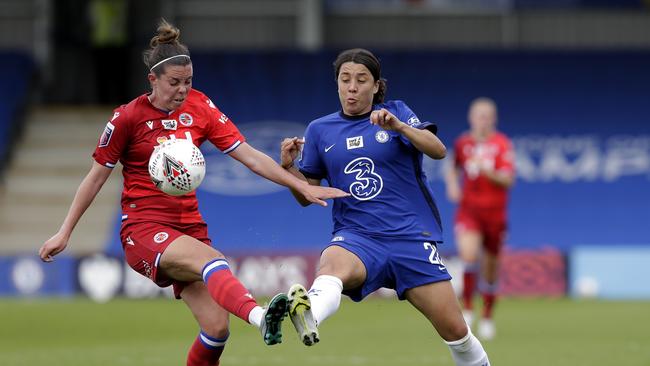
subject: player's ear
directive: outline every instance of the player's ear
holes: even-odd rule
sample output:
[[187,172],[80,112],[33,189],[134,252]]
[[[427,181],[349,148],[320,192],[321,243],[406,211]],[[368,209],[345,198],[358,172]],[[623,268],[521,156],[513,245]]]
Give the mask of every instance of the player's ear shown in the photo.
[[154,83],[157,79],[156,75],[152,72],[148,73],[147,77],[150,83]]

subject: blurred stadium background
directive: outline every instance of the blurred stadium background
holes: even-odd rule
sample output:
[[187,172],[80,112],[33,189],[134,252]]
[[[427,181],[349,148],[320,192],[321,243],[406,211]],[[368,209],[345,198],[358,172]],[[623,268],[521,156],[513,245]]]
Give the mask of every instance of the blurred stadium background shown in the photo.
[[[148,88],[140,55],[162,16],[182,29],[181,40],[190,47],[194,65],[194,87],[205,92],[237,124],[252,144],[278,159],[280,138],[302,134],[309,120],[339,108],[331,64],[338,51],[353,47],[366,47],[379,56],[388,85],[388,99],[404,99],[422,119],[438,122],[441,137],[448,147],[465,128],[468,102],[481,95],[496,99],[500,114],[499,128],[514,139],[518,177],[511,196],[509,233],[499,292],[507,299],[497,311],[497,322],[506,328],[488,349],[502,365],[579,365],[650,365],[650,337],[641,331],[650,321],[650,2],[639,0],[212,0],[0,0],[0,175],[0,318],[14,321],[0,326],[0,354],[12,365],[38,365],[50,357],[29,351],[31,333],[24,325],[60,328],[46,319],[65,313],[68,320],[90,311],[77,324],[91,324],[105,313],[117,318],[128,309],[141,309],[140,317],[160,312],[181,312],[182,330],[168,324],[161,332],[181,332],[185,336],[168,339],[170,357],[144,358],[127,352],[117,361],[111,357],[129,346],[97,338],[105,353],[88,355],[85,364],[180,364],[193,330],[189,314],[155,299],[168,296],[122,264],[118,230],[121,175],[116,171],[74,232],[66,253],[48,266],[37,261],[36,250],[58,229],[80,180],[90,167],[92,150],[113,108],[145,92]],[[255,295],[271,295],[295,282],[311,282],[320,248],[329,238],[331,223],[328,209],[298,207],[288,192],[262,180],[208,146],[202,147],[208,161],[208,175],[199,190],[201,208],[216,246],[231,257],[239,276]],[[411,358],[379,353],[370,339],[367,347],[349,353],[330,347],[345,358],[334,358],[322,348],[307,364],[451,364],[446,349],[430,360],[426,350]],[[427,162],[427,170],[445,223],[445,244],[440,248],[453,272],[459,270],[452,232],[453,207],[445,198],[442,177],[445,162]],[[396,305],[403,313],[404,337],[433,336],[423,320],[413,334],[407,307],[377,298],[355,308],[389,318]],[[288,364],[282,352],[246,356],[246,340],[223,356],[226,364]],[[76,328],[78,338],[61,338],[56,347],[78,342],[78,348],[49,348],[60,357],[54,364],[71,365],[85,353],[83,328]],[[568,347],[562,356],[540,352],[538,347]],[[393,336],[373,342],[401,339],[393,323],[384,323]],[[525,338],[551,340],[553,344],[526,345]],[[523,355],[535,355],[532,361],[519,361],[512,345]],[[589,360],[576,356],[586,350],[597,353]],[[84,297],[103,303],[119,297],[96,309]],[[533,318],[538,333],[523,328]],[[347,326],[347,321],[332,322],[328,329]],[[57,330],[40,329],[55,338]],[[146,341],[145,333],[128,335]],[[340,316],[360,317],[347,310]],[[568,343],[580,342],[569,351]]]

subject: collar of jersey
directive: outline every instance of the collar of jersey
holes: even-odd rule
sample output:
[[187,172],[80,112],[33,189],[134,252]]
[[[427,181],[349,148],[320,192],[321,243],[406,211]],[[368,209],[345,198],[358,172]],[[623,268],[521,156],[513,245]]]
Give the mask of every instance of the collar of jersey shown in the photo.
[[155,106],[154,106],[149,98],[149,97],[151,94],[152,93],[147,93],[146,96],[147,101],[150,106],[154,109],[163,113],[167,115],[170,115],[174,113],[175,111],[176,110],[167,111],[169,110],[162,109]]
[[346,120],[354,121],[361,120],[368,118],[369,118],[370,114],[371,114],[372,110],[364,114],[360,115],[351,116],[346,114],[341,110],[339,112],[340,117]]

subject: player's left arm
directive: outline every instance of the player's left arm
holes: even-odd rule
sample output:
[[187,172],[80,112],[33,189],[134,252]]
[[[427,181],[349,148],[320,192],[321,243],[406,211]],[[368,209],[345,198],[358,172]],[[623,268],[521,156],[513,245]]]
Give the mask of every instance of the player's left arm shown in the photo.
[[398,132],[410,141],[415,148],[435,160],[443,159],[446,155],[446,147],[436,135],[427,129],[420,129],[413,127],[402,121],[392,113],[386,109],[382,108],[371,113],[370,119],[371,123],[377,125],[385,130]]
[[275,162],[272,158],[248,144],[244,142],[235,149],[229,155],[243,164],[255,173],[267,179],[296,191],[308,201],[323,206],[327,206],[325,199],[345,197],[349,196],[349,194],[338,189],[329,187],[315,186],[310,184],[306,181],[300,179],[288,172]]

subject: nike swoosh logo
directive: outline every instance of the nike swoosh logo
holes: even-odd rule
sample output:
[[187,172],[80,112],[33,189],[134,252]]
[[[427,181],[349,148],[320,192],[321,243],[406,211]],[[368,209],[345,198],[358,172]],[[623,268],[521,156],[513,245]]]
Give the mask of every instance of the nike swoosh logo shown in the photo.
[[333,144],[330,146],[325,148],[325,152],[327,153],[330,149],[334,147],[335,144]]

